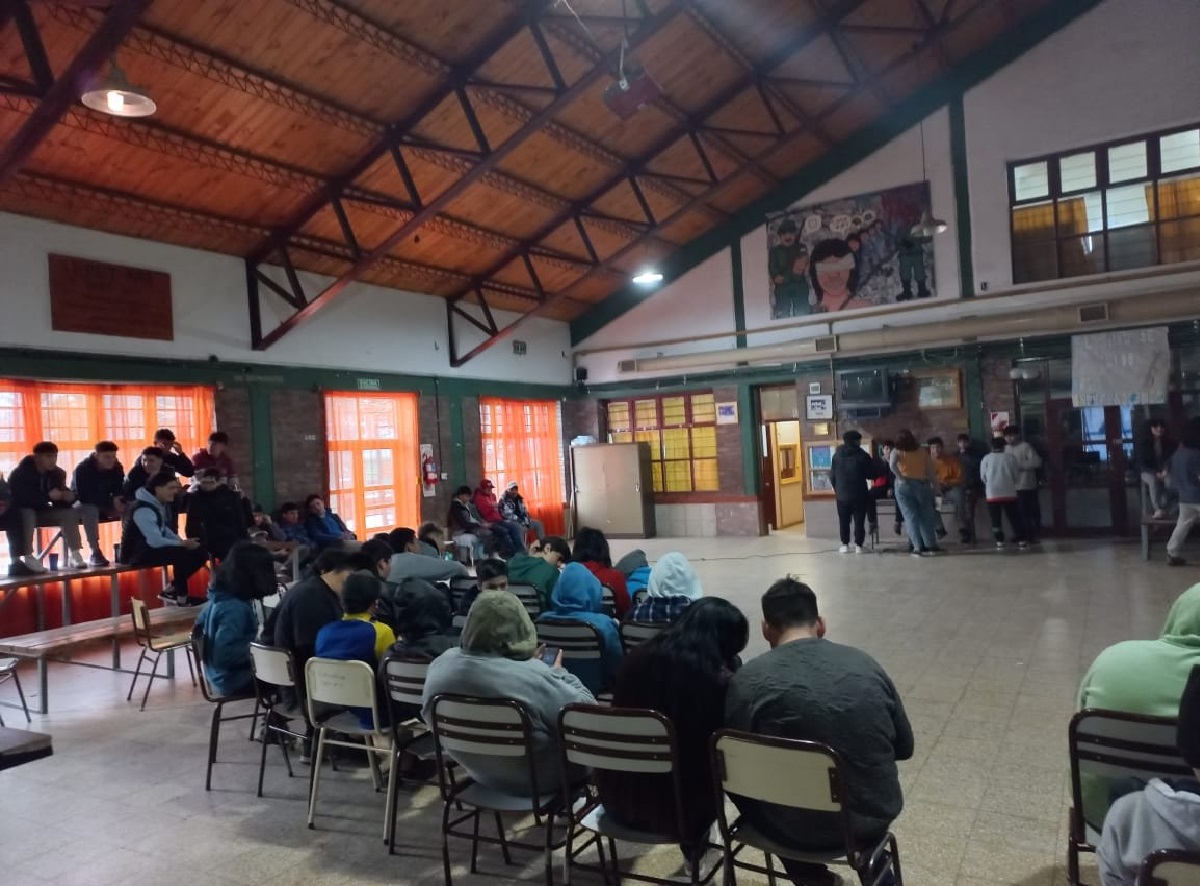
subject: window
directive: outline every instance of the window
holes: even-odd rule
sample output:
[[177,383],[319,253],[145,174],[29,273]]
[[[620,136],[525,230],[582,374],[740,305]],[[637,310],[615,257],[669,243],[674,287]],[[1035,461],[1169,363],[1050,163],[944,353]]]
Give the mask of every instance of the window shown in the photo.
[[516,481],[532,518],[541,521],[548,534],[562,534],[565,530],[563,507],[565,489],[560,409],[559,401],[519,401],[494,398],[481,398],[480,405],[481,442],[484,474],[494,482],[499,496],[508,482]]
[[1009,165],[1014,283],[1057,279],[1200,260],[1200,127],[1192,127]]
[[711,392],[608,402],[607,406],[608,442],[647,442],[651,449],[655,492],[665,493],[715,491],[719,489],[717,457],[715,398]]
[[417,412],[419,398],[414,394],[332,394],[325,394],[327,438],[329,505],[361,539],[402,525],[416,529],[420,521],[420,472]]

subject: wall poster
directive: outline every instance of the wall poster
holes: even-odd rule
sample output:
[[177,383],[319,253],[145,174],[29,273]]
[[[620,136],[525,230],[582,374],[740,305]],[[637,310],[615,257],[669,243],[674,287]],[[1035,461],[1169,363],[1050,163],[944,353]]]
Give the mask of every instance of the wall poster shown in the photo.
[[794,206],[767,219],[771,319],[791,319],[810,315],[892,304],[935,296],[932,238],[912,236],[911,230],[926,209],[932,208],[928,181],[812,206]]

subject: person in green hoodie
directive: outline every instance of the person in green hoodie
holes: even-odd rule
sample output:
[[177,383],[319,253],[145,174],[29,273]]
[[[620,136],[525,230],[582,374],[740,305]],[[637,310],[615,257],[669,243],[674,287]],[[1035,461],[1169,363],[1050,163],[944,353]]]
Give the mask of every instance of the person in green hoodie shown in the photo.
[[526,554],[520,551],[507,561],[507,575],[510,585],[530,585],[538,590],[543,610],[550,608],[550,599],[559,577],[559,571],[570,559],[570,549],[564,538],[551,536],[541,540],[540,549],[537,553]]
[[[1200,584],[1196,584],[1179,596],[1171,608],[1159,638],[1155,640],[1131,640],[1118,643],[1105,649],[1098,655],[1083,679],[1079,693],[1079,709],[1097,709],[1163,717],[1178,717],[1180,699],[1193,667],[1200,664]],[[1109,780],[1099,777],[1085,778],[1081,785],[1084,819],[1099,831],[1111,801]]]

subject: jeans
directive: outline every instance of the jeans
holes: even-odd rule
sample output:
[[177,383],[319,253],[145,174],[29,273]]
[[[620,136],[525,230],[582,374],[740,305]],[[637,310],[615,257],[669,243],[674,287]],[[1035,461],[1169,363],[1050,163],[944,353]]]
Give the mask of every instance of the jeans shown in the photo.
[[[966,499],[965,490],[961,485],[943,489],[942,498],[952,504],[956,522],[961,534],[969,531],[969,523],[966,511]],[[937,517],[938,528],[944,531],[944,525],[940,513]]]
[[120,516],[111,508],[101,508],[95,505],[81,503],[77,503],[75,507],[84,528],[84,533],[90,550],[94,553],[100,553],[99,526],[100,522],[114,522],[120,520]]
[[854,525],[854,543],[861,547],[865,540],[864,522],[868,512],[868,499],[863,498],[849,501],[837,500],[836,502],[841,543],[845,545],[850,543],[850,528],[852,518]]
[[1178,519],[1174,530],[1168,541],[1167,548],[1168,555],[1172,557],[1180,557],[1182,547],[1187,538],[1192,526],[1200,519],[1200,504],[1180,502]]
[[33,554],[33,542],[37,526],[61,528],[63,538],[69,551],[79,551],[81,547],[79,528],[79,514],[74,508],[49,508],[38,510],[21,508],[14,519],[9,535],[10,552],[13,559]]
[[1148,512],[1155,512],[1165,509],[1165,499],[1163,483],[1156,473],[1151,471],[1142,471],[1140,476],[1142,484],[1149,502]]
[[541,521],[530,519],[526,528],[535,534],[536,538],[540,540],[545,537],[545,530],[544,525]]
[[905,480],[897,482],[895,489],[896,502],[908,527],[908,531],[915,551],[932,550],[937,547],[936,528],[936,511],[931,482],[922,480]]
[[524,537],[524,531],[520,524],[510,521],[503,521],[492,524],[491,528],[494,535],[501,548],[507,548],[506,553],[511,554],[525,550]]
[[1024,522],[1024,516],[1017,500],[1003,500],[999,501],[988,501],[988,509],[991,520],[994,540],[1002,543],[1005,539],[1003,527],[1003,516],[1007,515],[1011,526],[1014,539],[1019,543],[1027,541],[1027,529]]
[[1041,532],[1041,518],[1039,492],[1037,488],[1029,490],[1017,490],[1017,500],[1020,510],[1026,537],[1029,542],[1037,541]]
[[168,546],[157,548],[148,548],[140,554],[132,565],[141,566],[172,566],[172,586],[176,594],[182,596],[188,596],[188,579],[206,565],[209,554],[203,546],[191,550],[181,546]]

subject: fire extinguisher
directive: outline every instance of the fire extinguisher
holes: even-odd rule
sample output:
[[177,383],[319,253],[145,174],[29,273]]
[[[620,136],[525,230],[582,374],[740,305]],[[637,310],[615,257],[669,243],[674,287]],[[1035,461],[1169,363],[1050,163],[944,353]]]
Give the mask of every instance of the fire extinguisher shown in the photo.
[[423,458],[422,465],[422,472],[425,484],[430,486],[434,485],[438,482],[439,476],[438,468],[436,463],[432,457],[427,455]]

